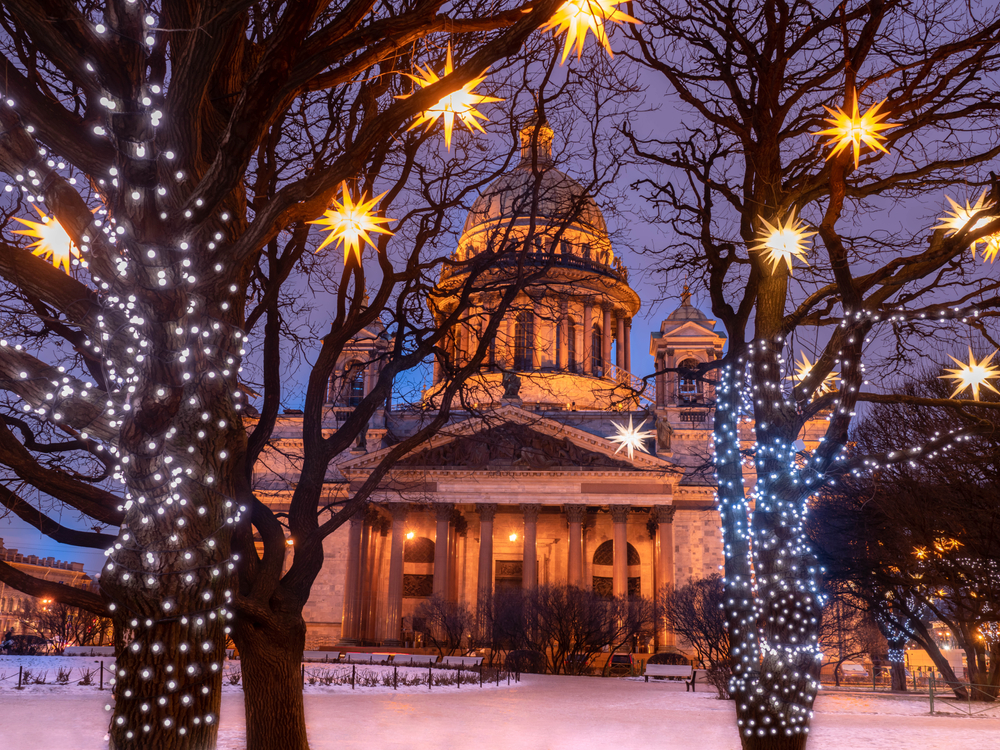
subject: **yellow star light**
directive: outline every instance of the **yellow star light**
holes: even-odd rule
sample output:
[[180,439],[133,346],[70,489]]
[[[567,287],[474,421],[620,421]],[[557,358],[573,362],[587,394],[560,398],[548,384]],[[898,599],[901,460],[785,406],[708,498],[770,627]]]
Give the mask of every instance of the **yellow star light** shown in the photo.
[[[802,361],[794,363],[797,369],[794,374],[786,377],[786,380],[789,380],[796,384],[804,381],[811,373],[814,365],[803,352],[801,355]],[[818,393],[822,394],[834,390],[836,381],[839,380],[839,373],[831,372],[825,376],[822,382],[816,389]]]
[[365,200],[365,193],[355,204],[345,181],[341,188],[343,196],[343,204],[333,199],[333,207],[325,212],[323,218],[307,223],[322,225],[330,232],[316,251],[317,253],[332,242],[343,243],[346,266],[352,253],[360,266],[361,260],[362,241],[377,249],[369,233],[374,232],[390,235],[394,233],[379,225],[393,221],[391,218],[378,217],[373,211],[374,206],[386,193],[381,194],[369,200]]
[[[994,209],[996,205],[992,202],[986,203],[986,192],[985,189],[973,207],[966,201],[965,208],[946,196],[953,209],[944,217],[940,217],[941,223],[933,228],[950,229],[949,236],[959,233],[971,222],[976,214]],[[1000,232],[991,234],[986,235],[972,242],[969,246],[974,258],[979,242],[984,244],[983,259],[993,263],[1000,251]],[[976,220],[969,230],[974,231],[983,227],[999,217],[988,215]]]
[[544,32],[555,28],[554,35],[559,36],[563,31],[567,32],[561,63],[565,62],[571,50],[575,47],[578,58],[581,57],[588,30],[593,32],[594,36],[612,58],[613,54],[604,24],[608,21],[616,23],[642,23],[635,18],[630,16],[617,8],[624,0],[567,0],[540,30]]
[[[445,96],[430,108],[421,112],[419,116],[407,130],[411,130],[426,122],[428,131],[443,115],[446,145],[449,150],[456,115],[469,130],[478,129],[481,133],[485,131],[478,120],[489,120],[475,108],[478,104],[503,101],[503,99],[477,94],[473,90],[485,80],[485,73],[465,84],[461,89]],[[424,69],[417,64],[416,68],[420,75],[405,74],[423,89],[443,79],[428,66]],[[452,52],[449,44],[444,72],[445,77],[453,72]],[[398,99],[407,99],[409,95],[399,95]]]
[[828,135],[832,137],[825,145],[836,146],[826,159],[833,158],[853,143],[855,169],[859,166],[860,151],[862,143],[872,148],[888,153],[887,149],[880,143],[886,137],[879,135],[880,131],[900,126],[897,124],[881,122],[887,115],[877,112],[886,100],[881,101],[870,109],[863,115],[859,114],[856,92],[853,103],[853,114],[849,115],[839,108],[833,110],[828,107],[823,107],[833,116],[824,120],[834,127],[814,133],[814,135]]
[[26,230],[13,230],[13,233],[25,235],[38,239],[28,247],[33,248],[32,253],[51,261],[55,268],[62,268],[69,274],[71,257],[80,257],[80,252],[62,226],[54,217],[50,219],[42,210],[35,206],[36,210],[42,219],[41,223],[14,217],[18,222],[30,228]]
[[796,257],[808,266],[805,259],[806,245],[806,240],[817,233],[803,231],[808,227],[805,223],[796,219],[794,208],[784,223],[780,219],[776,219],[776,226],[771,225],[766,219],[760,218],[765,227],[758,236],[757,244],[749,249],[767,253],[767,258],[772,264],[772,274],[780,265],[781,261],[786,262],[789,273],[792,274],[792,256]]
[[1000,368],[989,365],[996,354],[997,350],[984,359],[977,363],[970,347],[968,364],[963,363],[949,355],[952,360],[958,365],[958,369],[946,369],[947,374],[938,377],[952,379],[957,381],[958,385],[950,397],[953,398],[959,393],[967,388],[972,388],[975,400],[979,400],[979,388],[985,386],[996,393],[1000,393],[988,380],[1000,377]]
[[619,453],[623,449],[627,449],[628,457],[632,459],[636,448],[648,453],[643,444],[645,440],[655,436],[655,431],[640,432],[648,420],[643,420],[637,427],[633,427],[633,420],[630,414],[629,422],[627,427],[616,422],[612,421],[612,425],[616,428],[617,432],[615,436],[609,437],[608,440],[620,444],[615,454]]

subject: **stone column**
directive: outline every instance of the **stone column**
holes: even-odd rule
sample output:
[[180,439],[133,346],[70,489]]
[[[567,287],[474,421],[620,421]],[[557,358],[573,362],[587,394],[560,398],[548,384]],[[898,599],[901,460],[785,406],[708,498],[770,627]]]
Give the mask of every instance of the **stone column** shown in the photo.
[[436,506],[436,531],[433,576],[433,594],[444,598],[448,597],[449,565],[449,528],[453,504],[447,503]]
[[524,518],[522,573],[522,588],[528,590],[536,588],[538,576],[537,565],[537,522],[541,506],[537,504],[522,504]]
[[347,566],[345,578],[344,599],[341,633],[341,642],[345,644],[359,644],[359,639],[361,607],[361,544],[364,521],[364,512],[360,511],[350,518],[348,537]]
[[583,580],[582,551],[582,525],[586,508],[580,505],[564,505],[569,527],[568,570],[568,585],[582,588]]
[[631,357],[630,338],[632,323],[632,318],[626,319],[625,332],[625,370],[632,373],[631,366]]
[[605,376],[611,361],[611,349],[612,337],[611,333],[612,309],[610,305],[603,306],[602,341],[601,363]]
[[388,506],[392,514],[391,540],[389,574],[385,626],[386,639],[384,645],[397,646],[402,645],[400,638],[402,613],[403,575],[403,556],[405,536],[405,526],[407,514],[407,505],[402,503],[393,503]]
[[[674,587],[674,542],[672,521],[676,511],[676,507],[672,505],[654,506],[653,516],[657,526],[657,544],[655,565],[656,581],[656,596],[663,587]],[[659,651],[675,645],[675,637],[673,632],[667,628],[665,620],[662,619],[657,628],[657,639],[659,643]]]
[[532,348],[531,355],[532,370],[537,370],[541,368],[543,363],[542,358],[543,339],[542,326],[545,321],[544,316],[540,315],[538,309],[540,300],[532,298],[533,306],[532,314],[533,318],[533,337],[530,343]]
[[627,539],[627,523],[630,507],[626,505],[611,505],[610,509],[613,523],[613,596],[627,596],[628,588]]
[[625,361],[626,357],[626,332],[625,319],[623,315],[619,314],[617,322],[616,364],[619,370],[627,370]]
[[486,608],[491,597],[493,589],[493,525],[497,504],[478,504],[477,509],[480,519],[480,539],[477,596],[477,620],[479,624],[480,633],[484,632],[486,622],[485,618]]
[[588,301],[584,303],[583,322],[583,341],[580,350],[583,354],[582,373],[589,375],[593,374],[591,365],[592,355],[593,305]]

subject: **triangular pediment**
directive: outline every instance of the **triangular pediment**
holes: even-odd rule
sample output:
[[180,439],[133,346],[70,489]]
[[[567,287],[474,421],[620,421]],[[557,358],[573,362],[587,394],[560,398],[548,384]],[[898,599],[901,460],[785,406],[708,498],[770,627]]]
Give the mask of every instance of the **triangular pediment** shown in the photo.
[[579,446],[569,440],[544,433],[521,424],[509,422],[487,428],[482,431],[456,438],[441,445],[412,454],[397,464],[402,467],[442,468],[446,467],[485,470],[511,469],[530,470],[564,469],[568,467],[577,467],[581,469],[610,469],[631,470],[633,465],[615,457]]
[[[637,450],[631,459],[623,452],[616,454],[618,446],[607,439],[506,404],[487,416],[469,419],[449,427],[396,463],[393,471],[423,471],[446,470],[487,471],[499,470],[514,471],[637,471],[676,472],[675,467],[663,458]],[[341,469],[347,474],[373,468],[390,449],[386,448],[341,464]]]

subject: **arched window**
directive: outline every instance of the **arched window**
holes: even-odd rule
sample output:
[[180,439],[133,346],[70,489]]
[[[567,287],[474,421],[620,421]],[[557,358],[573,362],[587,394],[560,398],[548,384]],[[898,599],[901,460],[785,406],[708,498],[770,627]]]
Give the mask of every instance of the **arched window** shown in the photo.
[[591,370],[594,375],[603,375],[602,339],[602,333],[600,325],[595,323],[592,330],[591,353]]
[[364,370],[359,363],[355,363],[353,367],[348,400],[348,405],[354,407],[359,406],[365,395],[364,376]]
[[531,311],[521,311],[517,316],[515,324],[514,363],[514,369],[520,371],[528,371],[532,369],[532,354],[534,339],[534,317]]
[[[678,373],[678,399],[682,402],[694,402],[698,401],[701,394],[701,382],[692,376]],[[680,362],[678,367],[696,369],[700,363],[692,358],[687,358]]]
[[577,373],[576,327],[572,319],[567,319],[566,325],[567,347],[568,356],[567,359],[567,367],[569,372]]
[[410,539],[405,539],[403,557],[404,564],[403,587],[403,598],[421,598],[430,597],[433,593],[433,578],[432,567],[434,560],[435,543],[427,537],[418,537]]
[[[595,594],[610,599],[613,595],[613,577],[614,545],[612,540],[608,540],[597,547],[592,558],[593,566],[593,577],[592,584]],[[626,552],[627,576],[627,591],[629,597],[637,597],[641,595],[641,585],[640,568],[641,560],[637,550],[633,545],[627,543]]]

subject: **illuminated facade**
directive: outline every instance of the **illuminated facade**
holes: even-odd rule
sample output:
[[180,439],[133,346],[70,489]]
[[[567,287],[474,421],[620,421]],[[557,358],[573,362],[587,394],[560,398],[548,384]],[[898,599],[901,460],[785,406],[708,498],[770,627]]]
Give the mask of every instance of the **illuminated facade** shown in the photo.
[[[396,464],[366,510],[326,540],[326,560],[305,611],[309,649],[353,644],[399,646],[409,641],[411,617],[421,602],[435,593],[474,608],[493,589],[569,583],[607,594],[652,597],[660,588],[717,573],[724,560],[710,465],[713,387],[676,374],[659,375],[645,383],[631,374],[631,322],[641,303],[612,247],[600,209],[579,184],[551,163],[552,128],[538,121],[523,130],[521,163],[490,186],[472,207],[453,258],[460,262],[440,279],[440,315],[449,312],[447,291],[460,281],[461,264],[495,242],[513,243],[544,273],[517,299],[490,343],[486,366],[468,387],[466,402],[478,408],[455,414],[448,428]],[[416,431],[432,412],[438,384],[479,345],[483,322],[495,299],[477,299],[449,340],[448,356],[434,366],[434,383],[424,392],[424,408],[380,410],[354,448],[328,474],[329,501],[349,497],[395,443]],[[714,322],[693,306],[686,290],[681,302],[651,338],[650,349],[658,370],[706,362],[721,356],[726,339]],[[330,387],[328,426],[335,428],[376,382],[381,354],[390,344],[384,329],[367,330],[341,358]],[[258,496],[279,507],[294,481],[300,417],[293,413],[282,416],[255,478]],[[656,434],[630,457],[609,439],[629,416]],[[666,649],[675,645],[671,634],[661,630],[640,645]]]

